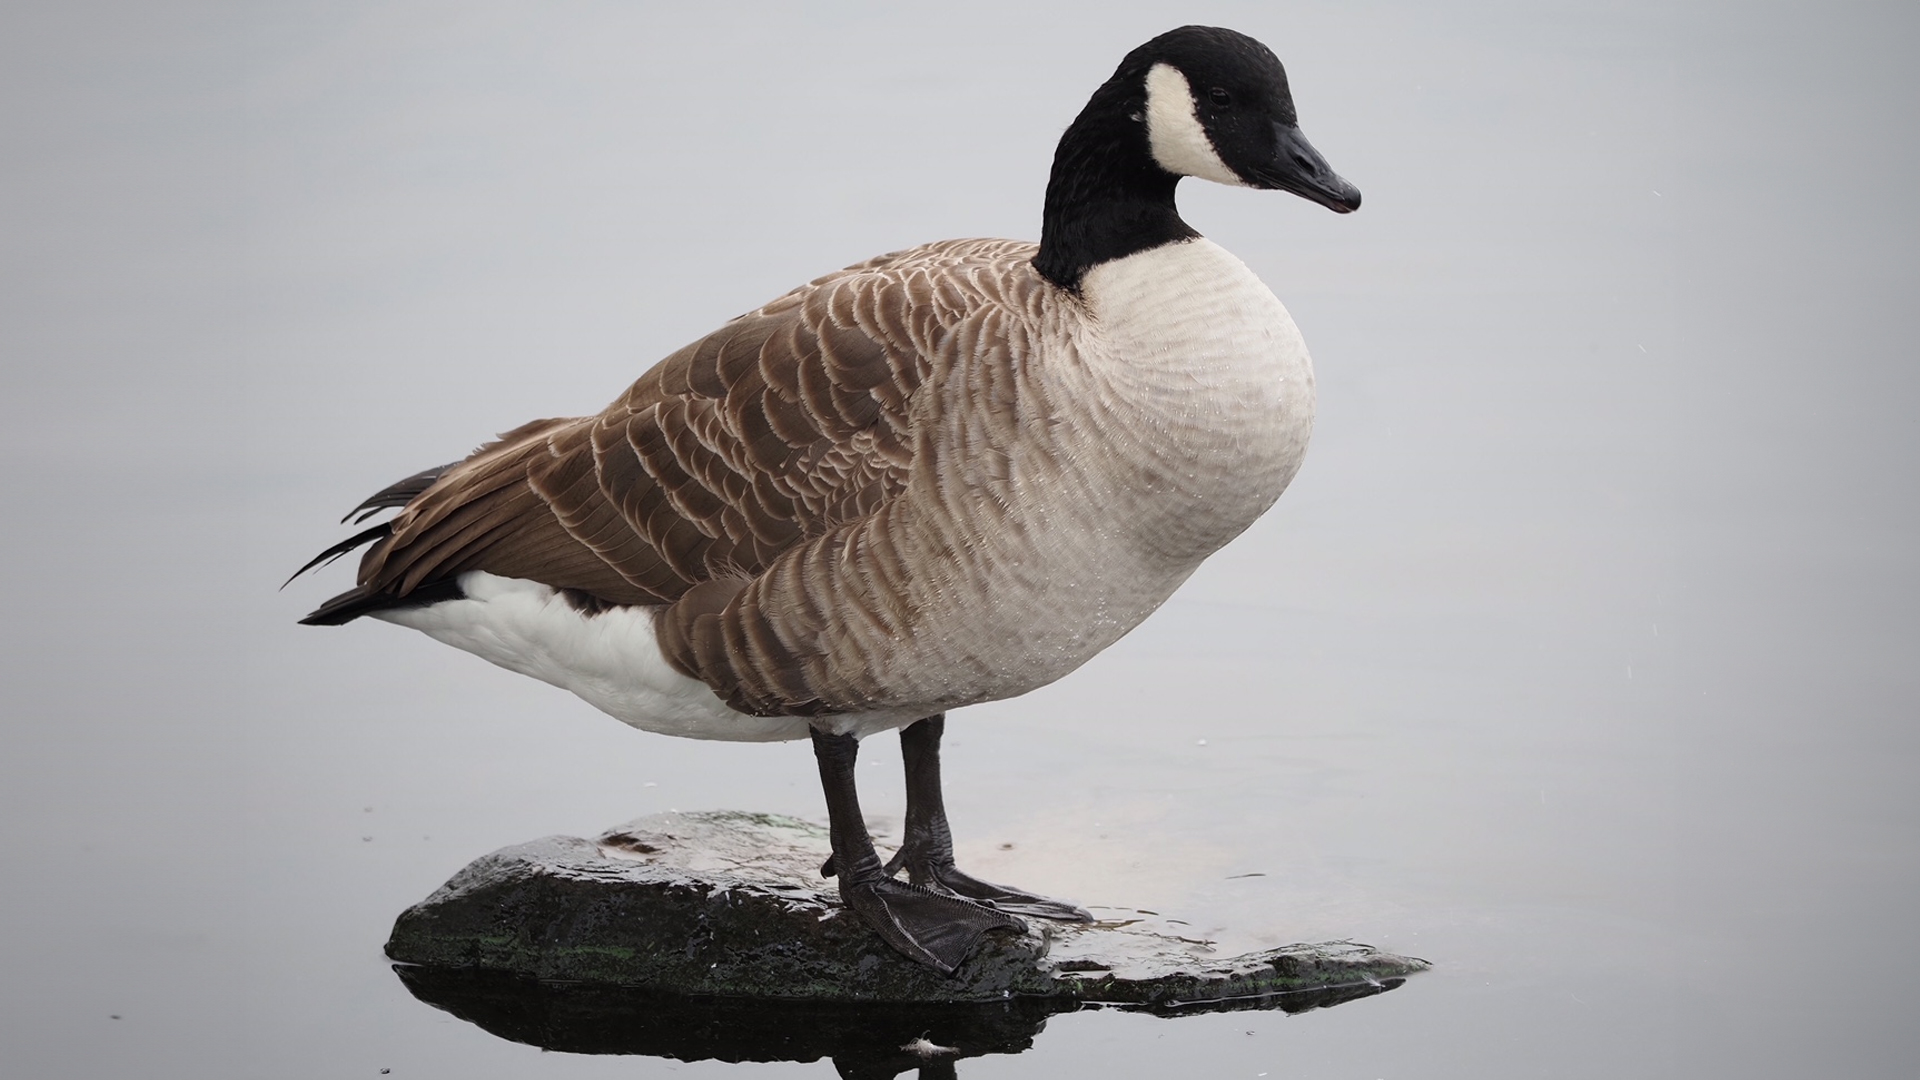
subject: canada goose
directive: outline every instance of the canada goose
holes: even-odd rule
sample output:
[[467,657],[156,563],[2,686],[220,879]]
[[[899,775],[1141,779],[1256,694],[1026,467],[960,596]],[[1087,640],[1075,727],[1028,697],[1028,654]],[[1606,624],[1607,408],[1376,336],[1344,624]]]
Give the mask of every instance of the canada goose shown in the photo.
[[[332,626],[366,615],[402,625],[572,692],[631,726],[689,738],[812,741],[828,807],[835,873],[844,903],[900,953],[951,973],[990,929],[1024,930],[1017,914],[1086,921],[1078,906],[973,879],[956,869],[941,793],[939,747],[947,709],[1020,695],[1067,674],[1139,624],[1211,554],[1264,513],[1295,475],[1309,438],[1315,401],[1309,357],[1291,317],[1250,269],[1182,221],[1173,198],[1181,176],[1295,193],[1344,214],[1361,200],[1301,135],[1283,67],[1266,46],[1232,30],[1187,26],[1161,35],[1129,53],[1060,139],[1046,195],[1041,243],[958,239],[892,253],[812,281],[668,356],[597,416],[531,421],[458,462],[412,475],[373,495],[347,516],[400,512],[326,550],[302,570],[366,545],[356,584],[301,621]],[[900,729],[908,794],[904,846],[884,864],[866,834],[853,779],[859,738]]]

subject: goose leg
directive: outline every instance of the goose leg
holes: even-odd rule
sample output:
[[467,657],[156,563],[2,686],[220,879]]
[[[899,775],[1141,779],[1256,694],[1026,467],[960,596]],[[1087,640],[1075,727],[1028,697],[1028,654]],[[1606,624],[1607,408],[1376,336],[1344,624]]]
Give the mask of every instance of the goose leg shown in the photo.
[[906,956],[951,975],[989,930],[1002,929],[1025,932],[1024,922],[988,906],[945,892],[892,880],[872,846],[858,802],[854,774],[858,743],[853,735],[827,735],[815,729],[811,734],[827,806],[834,868],[843,902],[887,943]]
[[944,714],[937,714],[911,724],[900,732],[905,769],[906,785],[905,834],[901,848],[883,869],[888,875],[905,866],[910,882],[992,905],[1002,911],[1061,921],[1093,922],[1092,914],[1076,905],[976,879],[956,869],[952,840],[944,805],[940,764],[940,745],[944,730]]

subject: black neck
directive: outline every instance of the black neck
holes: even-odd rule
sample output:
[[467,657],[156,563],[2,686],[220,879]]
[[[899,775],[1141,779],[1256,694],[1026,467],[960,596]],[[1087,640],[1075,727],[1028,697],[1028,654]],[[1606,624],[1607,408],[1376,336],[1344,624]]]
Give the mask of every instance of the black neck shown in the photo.
[[1077,294],[1088,270],[1102,263],[1199,234],[1180,218],[1173,199],[1178,178],[1155,163],[1147,139],[1142,78],[1122,71],[1100,88],[1059,142],[1045,199],[1040,249],[1033,263],[1039,272],[1055,284]]

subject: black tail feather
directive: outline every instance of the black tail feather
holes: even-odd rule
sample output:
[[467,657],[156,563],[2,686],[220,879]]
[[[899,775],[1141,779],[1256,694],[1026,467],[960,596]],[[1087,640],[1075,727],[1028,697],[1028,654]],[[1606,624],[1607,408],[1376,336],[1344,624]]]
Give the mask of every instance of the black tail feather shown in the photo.
[[465,597],[455,578],[425,582],[403,597],[361,586],[333,597],[298,622],[303,625],[329,626],[340,625],[376,611],[402,607],[424,606]]
[[[375,592],[361,586],[333,597],[300,621],[304,625],[338,625],[373,611],[394,607],[436,603],[463,595],[454,581],[424,583],[402,598],[386,592]],[[420,471],[389,485],[360,503],[341,520],[358,524],[384,509],[403,508],[433,485],[456,462]],[[308,571],[327,564],[361,547],[390,537],[393,531],[391,522],[381,522],[329,547],[292,573],[282,587]]]
[[424,492],[458,461],[424,470],[396,482],[369,497],[341,519],[342,523],[360,523],[382,509],[403,507]]
[[329,547],[317,555],[293,573],[281,587],[282,589],[293,580],[309,570],[331,562],[362,546],[390,536],[392,532],[391,523],[382,522]]

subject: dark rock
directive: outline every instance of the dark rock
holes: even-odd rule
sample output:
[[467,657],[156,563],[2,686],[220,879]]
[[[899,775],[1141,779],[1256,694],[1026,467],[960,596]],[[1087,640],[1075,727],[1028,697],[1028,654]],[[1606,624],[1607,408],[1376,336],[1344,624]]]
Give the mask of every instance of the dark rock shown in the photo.
[[[610,831],[596,840],[556,836],[504,849],[475,861],[397,921],[386,951],[394,961],[444,971],[481,971],[525,979],[639,988],[659,994],[800,1002],[956,1003],[1029,998],[1117,1004],[1163,1011],[1343,987],[1371,993],[1428,964],[1350,943],[1296,945],[1222,960],[1150,919],[1076,925],[1032,921],[1029,935],[995,934],[950,978],[896,955],[840,906],[833,884],[817,875],[829,848],[823,827],[774,815],[717,812],[654,815]],[[416,990],[432,977],[416,971],[408,980]]]

